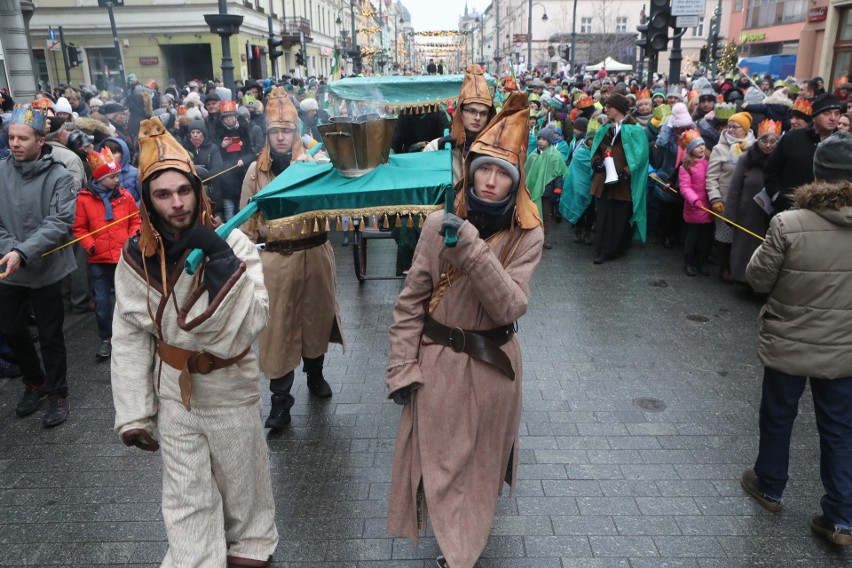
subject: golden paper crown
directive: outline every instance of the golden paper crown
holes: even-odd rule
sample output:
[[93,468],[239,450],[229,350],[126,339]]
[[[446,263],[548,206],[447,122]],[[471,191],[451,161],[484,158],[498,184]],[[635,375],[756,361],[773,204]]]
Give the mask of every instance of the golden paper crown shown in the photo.
[[642,89],[636,93],[636,97],[637,101],[645,99],[651,100],[651,94],[650,90],[646,89]]
[[12,113],[11,124],[20,124],[28,126],[42,133],[45,131],[46,123],[46,113],[39,109],[35,109],[28,105],[16,105]]
[[678,143],[680,147],[686,149],[694,141],[702,138],[700,132],[696,129],[691,129],[682,133],[679,138]]
[[116,162],[110,149],[106,146],[99,152],[89,152],[87,155],[87,160],[92,170],[93,179],[97,181],[108,175],[116,173],[120,173],[121,169],[120,165]]
[[221,115],[225,115],[227,113],[236,113],[237,107],[236,102],[232,100],[228,100],[230,101],[225,101],[221,102],[220,107],[220,111]]
[[42,97],[31,104],[32,108],[43,110],[45,111],[54,107],[53,103],[50,99],[46,97]]
[[758,139],[764,135],[769,134],[774,134],[780,136],[782,132],[782,123],[779,121],[774,121],[770,119],[765,119],[759,124],[758,129]]
[[793,112],[797,112],[806,116],[810,117],[812,114],[812,103],[806,99],[800,97],[795,100],[792,109]]

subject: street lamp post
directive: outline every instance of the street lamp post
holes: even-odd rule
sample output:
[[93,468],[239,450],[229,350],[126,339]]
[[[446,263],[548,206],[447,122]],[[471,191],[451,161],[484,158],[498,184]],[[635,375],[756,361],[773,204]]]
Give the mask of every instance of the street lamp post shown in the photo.
[[234,67],[232,57],[231,59],[230,37],[239,33],[239,28],[243,21],[243,16],[231,15],[227,14],[227,0],[219,0],[219,14],[207,14],[203,16],[211,31],[221,37],[222,53],[222,67],[223,81],[226,88],[232,89],[234,84],[234,77],[233,73]]
[[[532,72],[532,11],[534,4],[532,0],[529,0],[528,5],[528,34],[527,41],[528,45],[527,56],[527,66],[528,72]],[[535,3],[535,5],[542,6],[544,13],[541,19],[544,23],[549,19],[546,12],[546,8],[543,4]]]
[[576,38],[577,0],[573,0],[573,14],[572,23],[571,46],[571,62],[571,73],[576,74]]

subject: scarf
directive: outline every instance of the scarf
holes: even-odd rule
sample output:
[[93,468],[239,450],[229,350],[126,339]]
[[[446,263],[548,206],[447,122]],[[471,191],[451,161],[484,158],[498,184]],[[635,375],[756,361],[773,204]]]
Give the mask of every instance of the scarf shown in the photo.
[[190,138],[190,142],[192,145],[196,150],[200,148],[203,144],[204,143],[204,139],[199,140],[197,139]]
[[273,152],[270,147],[270,155],[272,159],[271,164],[271,171],[276,177],[290,166],[292,159],[292,153],[288,152],[284,154],[280,154]]
[[502,229],[506,229],[511,226],[516,198],[516,192],[511,193],[504,200],[497,202],[484,201],[476,196],[471,186],[467,192],[467,220],[477,228],[482,239],[486,239]]
[[736,138],[732,136],[726,131],[724,134],[726,141],[730,147],[730,152],[733,163],[754,143],[754,135],[749,131],[746,137],[742,139]]
[[101,199],[105,208],[105,220],[110,221],[114,220],[114,215],[111,200],[117,198],[119,195],[119,185],[114,189],[110,190],[102,187],[94,181],[91,182],[91,187],[94,191],[95,195]]

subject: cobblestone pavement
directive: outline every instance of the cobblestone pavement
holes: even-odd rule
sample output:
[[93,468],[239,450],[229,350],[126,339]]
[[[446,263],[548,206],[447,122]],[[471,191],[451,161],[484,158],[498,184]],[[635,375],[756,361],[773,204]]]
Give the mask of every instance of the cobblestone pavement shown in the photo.
[[[760,372],[754,346],[757,303],[747,301],[739,289],[705,277],[687,278],[682,272],[679,254],[654,246],[636,246],[627,258],[595,267],[591,247],[572,244],[567,225],[553,226],[554,249],[546,251],[534,283],[530,313],[519,322],[524,354],[520,479],[514,496],[501,496],[491,538],[478,566],[485,568],[735,568],[772,565],[831,568],[852,565],[852,555],[810,534],[809,517],[818,512],[820,494],[818,447],[812,404],[806,398],[794,432],[791,477],[783,513],[771,514],[758,507],[739,487],[739,475],[756,457]],[[274,559],[278,568],[428,568],[439,551],[431,534],[417,546],[385,534],[385,509],[399,407],[385,399],[384,372],[391,307],[402,286],[397,280],[356,283],[350,252],[335,235],[339,296],[348,352],[335,348],[327,355],[327,374],[335,393],[328,403],[311,402],[300,371],[292,427],[268,438],[281,541]],[[97,341],[93,317],[68,323],[72,412],[68,423],[48,432],[41,427],[40,413],[20,420],[13,413],[21,389],[18,381],[0,381],[0,566],[158,566],[167,545],[160,512],[160,457],[122,446],[113,432],[108,365],[93,362]],[[391,274],[394,248],[391,241],[371,241],[370,272]]]

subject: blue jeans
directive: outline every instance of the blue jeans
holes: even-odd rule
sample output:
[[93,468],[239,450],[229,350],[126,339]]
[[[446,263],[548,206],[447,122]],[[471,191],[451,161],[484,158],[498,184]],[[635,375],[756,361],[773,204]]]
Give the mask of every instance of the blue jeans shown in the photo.
[[[818,432],[820,436],[820,467],[821,479],[826,493],[821,500],[822,510],[826,519],[836,527],[852,529],[852,430],[852,377],[835,379],[810,379]],[[790,375],[765,367],[761,402],[759,414],[760,442],[759,452],[754,469],[760,481],[762,491],[769,497],[780,500],[788,479],[789,455],[791,434],[798,411],[798,404],[808,378]]]
[[108,264],[94,263],[89,265],[90,272],[93,285],[96,306],[95,313],[98,329],[99,336],[102,340],[111,338],[112,334],[112,324],[113,312],[112,291],[114,287],[115,264]]

